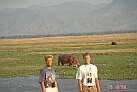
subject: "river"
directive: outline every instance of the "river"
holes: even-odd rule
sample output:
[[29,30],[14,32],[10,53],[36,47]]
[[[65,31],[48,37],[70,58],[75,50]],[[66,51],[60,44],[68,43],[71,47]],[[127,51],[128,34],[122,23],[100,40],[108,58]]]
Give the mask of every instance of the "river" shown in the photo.
[[[32,76],[28,77],[22,77],[6,78],[0,78],[0,92],[41,92],[39,83],[38,82],[38,77]],[[102,92],[137,92],[137,80],[118,80],[120,81],[112,80],[101,80],[101,88]],[[77,81],[73,79],[58,79],[57,81],[58,83],[60,92],[79,92],[78,88]]]

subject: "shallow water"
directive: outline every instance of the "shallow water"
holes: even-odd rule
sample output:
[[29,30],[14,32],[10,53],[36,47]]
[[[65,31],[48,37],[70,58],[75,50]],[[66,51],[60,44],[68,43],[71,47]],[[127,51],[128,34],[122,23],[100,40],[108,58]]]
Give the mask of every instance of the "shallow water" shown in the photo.
[[[0,78],[0,92],[41,92],[40,87],[38,81],[38,77],[34,77],[30,76],[32,77],[23,77],[7,78]],[[107,80],[101,80],[101,88],[102,92],[137,92],[137,80],[123,80],[119,81]],[[58,80],[59,89],[60,91],[58,92],[79,92],[78,88],[77,81],[73,79],[58,79],[57,82]]]

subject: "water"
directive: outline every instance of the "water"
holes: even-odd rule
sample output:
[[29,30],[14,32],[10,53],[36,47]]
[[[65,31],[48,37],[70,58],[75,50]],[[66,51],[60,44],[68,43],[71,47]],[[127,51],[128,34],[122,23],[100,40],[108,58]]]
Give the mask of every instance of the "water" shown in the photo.
[[38,83],[38,78],[36,77],[18,77],[14,78],[0,78],[0,92],[40,92],[40,87]]
[[[32,77],[23,77],[7,78],[0,78],[0,92],[41,92],[40,86],[38,82],[38,77],[30,76]],[[137,80],[123,80],[119,81],[107,80],[101,80],[101,88],[102,92],[137,92]],[[79,92],[78,88],[77,81],[73,79],[59,79],[57,80],[58,82],[60,92]]]

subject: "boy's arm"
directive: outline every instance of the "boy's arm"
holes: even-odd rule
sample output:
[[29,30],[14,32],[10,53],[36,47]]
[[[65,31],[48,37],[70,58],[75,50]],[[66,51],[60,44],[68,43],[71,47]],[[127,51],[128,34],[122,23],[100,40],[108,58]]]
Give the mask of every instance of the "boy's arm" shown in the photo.
[[46,89],[44,83],[45,82],[41,82],[40,84],[42,91],[42,92],[46,92]]
[[98,71],[96,66],[95,71],[95,80],[97,91],[97,92],[101,92],[100,86],[100,82],[98,78]]
[[83,92],[83,89],[82,82],[79,78],[78,81],[78,83],[80,92]]
[[97,88],[97,92],[101,92],[100,85],[100,81],[97,79],[95,79],[96,86]]

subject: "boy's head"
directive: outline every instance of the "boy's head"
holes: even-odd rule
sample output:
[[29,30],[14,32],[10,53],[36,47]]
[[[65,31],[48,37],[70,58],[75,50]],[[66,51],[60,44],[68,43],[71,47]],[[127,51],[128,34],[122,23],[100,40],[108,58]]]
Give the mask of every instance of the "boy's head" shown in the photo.
[[89,53],[84,53],[83,55],[84,63],[86,64],[90,64],[91,62],[91,54]]
[[45,55],[45,60],[47,67],[52,67],[53,61],[53,55],[47,55],[46,57]]

